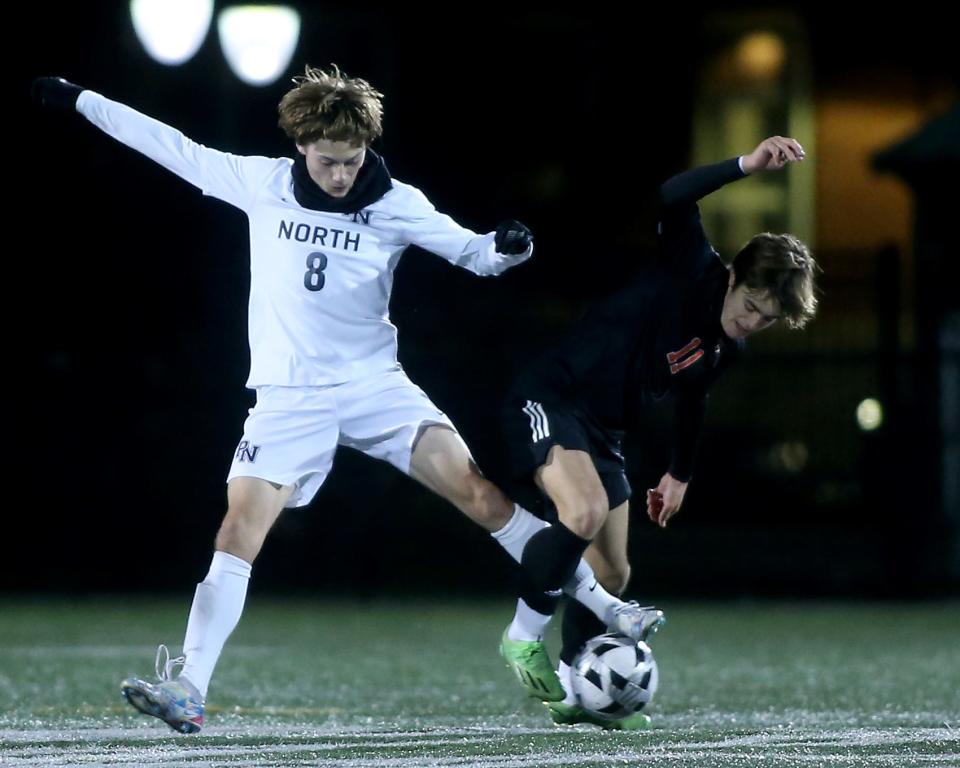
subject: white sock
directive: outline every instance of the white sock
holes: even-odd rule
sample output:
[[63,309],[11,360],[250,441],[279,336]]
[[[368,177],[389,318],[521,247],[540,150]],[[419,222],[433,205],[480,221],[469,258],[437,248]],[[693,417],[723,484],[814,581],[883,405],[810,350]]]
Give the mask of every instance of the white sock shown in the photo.
[[[524,548],[531,537],[550,525],[515,503],[513,516],[503,528],[491,534],[506,551],[519,563],[521,560]],[[532,608],[522,599],[518,599],[515,615],[507,631],[508,638],[512,640],[541,641],[552,616],[539,613]]]
[[[590,565],[581,558],[574,575],[563,588],[565,593],[582,604],[605,623],[607,611],[613,606],[622,604],[621,600],[607,592],[598,582]],[[531,537],[550,525],[515,503],[513,516],[503,528],[491,534],[506,551],[519,563],[525,546]],[[535,612],[520,599],[517,612],[508,635],[513,640],[540,640],[550,616],[545,621],[533,620],[527,614],[521,615],[521,604],[527,612],[542,619],[544,615]]]
[[196,687],[205,699],[211,676],[225,642],[239,621],[242,613],[252,566],[245,561],[226,552],[215,551],[207,577],[197,586],[189,617],[183,648],[186,659],[181,675]]
[[611,607],[620,605],[624,602],[608,592],[599,584],[591,567],[585,560],[581,559],[574,575],[564,587],[564,592],[573,599],[579,602],[606,624],[606,616]]
[[524,547],[532,536],[550,524],[538,518],[525,509],[515,503],[514,508],[514,514],[504,527],[490,534],[519,564],[521,560]]
[[574,706],[577,702],[573,691],[572,678],[572,670],[570,666],[561,660],[558,665],[557,674],[560,681],[565,691],[566,695],[562,703]]
[[508,638],[515,641],[539,641],[543,639],[544,632],[552,617],[538,612],[533,609],[523,600],[519,598],[514,618],[507,631]]

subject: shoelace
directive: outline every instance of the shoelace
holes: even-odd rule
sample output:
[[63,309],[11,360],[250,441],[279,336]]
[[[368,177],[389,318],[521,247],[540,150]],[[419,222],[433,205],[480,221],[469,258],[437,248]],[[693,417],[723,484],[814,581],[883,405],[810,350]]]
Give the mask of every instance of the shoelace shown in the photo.
[[642,625],[646,625],[649,620],[656,621],[656,617],[649,616],[650,613],[657,610],[654,606],[640,606],[637,601],[633,600],[616,607],[613,612],[613,615],[618,618],[625,615]]
[[613,615],[618,617],[624,614],[633,615],[635,611],[642,611],[646,609],[640,607],[637,601],[632,600],[616,607],[613,612]]
[[161,644],[158,646],[155,664],[156,677],[162,682],[166,682],[172,680],[172,673],[175,666],[181,666],[185,664],[185,656],[181,656],[174,658],[170,658],[169,650],[165,644]]

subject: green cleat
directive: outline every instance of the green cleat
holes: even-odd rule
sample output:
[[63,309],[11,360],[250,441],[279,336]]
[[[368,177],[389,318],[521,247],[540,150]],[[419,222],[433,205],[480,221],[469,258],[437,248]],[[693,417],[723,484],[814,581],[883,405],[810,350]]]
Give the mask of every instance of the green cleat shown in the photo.
[[500,642],[500,654],[514,672],[522,686],[526,689],[530,696],[546,702],[562,701],[566,694],[550,661],[545,644],[541,641],[514,641],[509,638],[505,629]]
[[605,720],[576,705],[566,704],[562,702],[544,702],[554,723],[558,725],[569,725],[586,724],[595,725],[606,730],[616,730],[631,731],[646,730],[652,728],[652,720],[647,714],[637,713],[619,720]]

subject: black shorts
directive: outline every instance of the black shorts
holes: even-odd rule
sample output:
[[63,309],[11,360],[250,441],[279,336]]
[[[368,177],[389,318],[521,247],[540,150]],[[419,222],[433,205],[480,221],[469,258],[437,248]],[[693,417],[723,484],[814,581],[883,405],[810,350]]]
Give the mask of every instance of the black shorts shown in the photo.
[[551,447],[558,445],[566,449],[584,451],[590,455],[608,497],[610,510],[618,507],[630,498],[631,488],[626,476],[620,436],[601,429],[570,407],[515,397],[510,397],[504,406],[501,420],[508,450],[508,456],[513,478],[513,488],[503,489],[513,493],[514,500],[549,522],[556,519],[556,508],[535,483],[534,476],[537,469],[545,464]]

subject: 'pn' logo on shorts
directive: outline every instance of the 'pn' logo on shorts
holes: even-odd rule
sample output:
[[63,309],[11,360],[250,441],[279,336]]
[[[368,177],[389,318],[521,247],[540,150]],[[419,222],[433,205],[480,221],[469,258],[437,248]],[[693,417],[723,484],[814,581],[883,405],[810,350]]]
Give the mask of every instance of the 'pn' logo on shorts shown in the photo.
[[235,456],[236,460],[240,462],[255,462],[256,458],[261,446],[257,445],[250,445],[248,441],[244,440],[239,443]]

